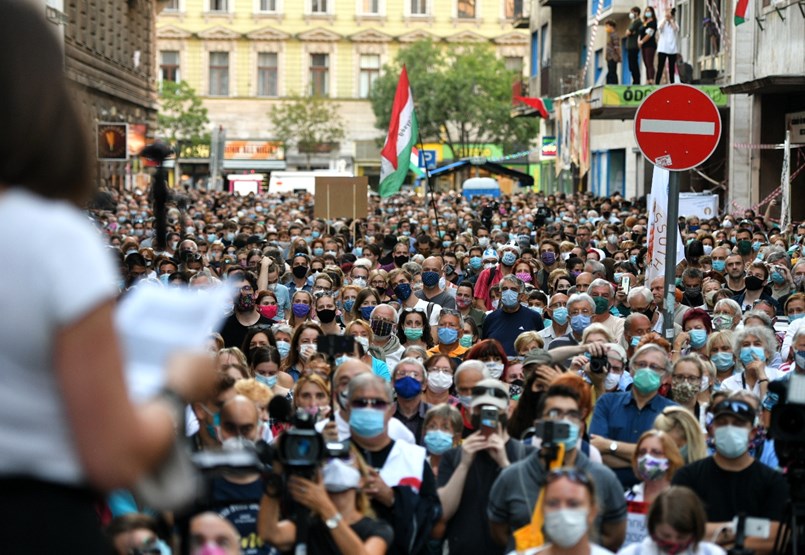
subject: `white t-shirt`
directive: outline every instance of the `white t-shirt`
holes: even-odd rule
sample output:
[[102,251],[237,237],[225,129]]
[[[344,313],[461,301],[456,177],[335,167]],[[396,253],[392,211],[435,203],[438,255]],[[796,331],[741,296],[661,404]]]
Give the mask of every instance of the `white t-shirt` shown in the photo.
[[673,23],[663,20],[658,24],[658,29],[657,52],[667,54],[678,54],[678,44],[677,31],[674,27]]
[[[612,552],[605,548],[596,544],[590,543],[590,555],[614,555]],[[537,555],[546,550],[551,544],[547,544],[536,548],[531,548],[526,550],[522,552],[522,555]],[[512,551],[507,555],[517,555],[518,552]]]
[[[748,389],[743,372],[734,374],[721,382],[721,388],[730,392]],[[776,380],[782,376],[782,373],[778,370],[770,366],[766,366],[765,371],[767,377],[770,382]],[[756,381],[753,389],[751,390],[755,395],[760,396],[760,383]]]
[[[646,537],[642,542],[631,544],[620,549],[617,555],[664,555],[665,552],[660,551],[656,544],[650,537]],[[691,546],[677,555],[726,555],[725,550],[716,544],[704,541],[697,545],[695,551]]]
[[[417,298],[417,302],[412,308],[423,310],[427,316],[428,305],[431,304],[433,305],[429,319],[430,326],[435,329],[437,327],[442,307],[437,304]],[[403,309],[408,307],[401,307],[398,313],[399,317],[403,318]]]
[[0,314],[4,315],[0,329],[0,475],[21,475],[64,484],[78,485],[83,483],[85,474],[78,457],[53,366],[55,333],[61,328],[77,321],[104,302],[115,297],[118,291],[116,281],[118,273],[108,249],[85,215],[68,203],[48,200],[22,189],[10,189],[0,195],[0,257],[3,262],[0,272]]

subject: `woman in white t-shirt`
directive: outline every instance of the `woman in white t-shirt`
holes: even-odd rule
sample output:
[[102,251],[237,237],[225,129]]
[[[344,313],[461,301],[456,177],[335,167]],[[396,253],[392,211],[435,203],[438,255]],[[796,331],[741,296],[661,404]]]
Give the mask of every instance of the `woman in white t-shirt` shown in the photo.
[[648,536],[641,542],[629,545],[619,550],[618,555],[725,555],[725,551],[718,545],[702,541],[705,534],[707,519],[702,503],[692,490],[681,486],[673,486],[660,493],[652,504],[647,517]]
[[118,273],[109,253],[85,214],[76,209],[90,199],[93,180],[90,143],[64,79],[64,55],[56,34],[40,12],[26,2],[0,2],[0,48],[8,54],[0,65],[0,236],[5,239],[0,243],[0,313],[6,316],[0,324],[0,486],[0,511],[4,553],[107,553],[95,505],[104,491],[133,486],[142,475],[159,464],[168,455],[187,402],[204,399],[214,382],[215,373],[211,358],[201,368],[209,374],[195,377],[195,360],[169,370],[167,382],[173,390],[136,408],[128,399],[122,369],[122,358],[113,320]]
[[671,8],[666,11],[664,20],[659,23],[658,28],[657,52],[658,54],[658,66],[655,79],[655,84],[660,84],[662,77],[666,61],[668,61],[669,73],[669,83],[674,83],[675,79],[675,71],[676,59],[678,52],[678,39],[679,27],[675,20],[675,8]]

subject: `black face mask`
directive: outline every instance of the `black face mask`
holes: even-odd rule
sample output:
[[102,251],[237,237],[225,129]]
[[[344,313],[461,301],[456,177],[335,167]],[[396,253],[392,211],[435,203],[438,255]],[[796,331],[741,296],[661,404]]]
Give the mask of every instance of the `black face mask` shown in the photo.
[[401,267],[406,263],[409,261],[409,257],[404,255],[400,256],[394,256],[393,259],[395,265],[399,267]]
[[334,321],[337,312],[333,309],[324,309],[322,310],[317,310],[316,314],[320,322],[325,324],[330,323]]
[[640,312],[644,315],[651,321],[652,321],[655,313],[655,308],[650,306],[645,310]]
[[297,279],[301,279],[304,278],[307,274],[308,270],[307,266],[297,266],[292,269],[293,276],[294,275]]
[[759,290],[763,288],[764,284],[763,280],[757,277],[752,275],[748,275],[745,279],[745,285],[747,290],[751,291],[755,291]]

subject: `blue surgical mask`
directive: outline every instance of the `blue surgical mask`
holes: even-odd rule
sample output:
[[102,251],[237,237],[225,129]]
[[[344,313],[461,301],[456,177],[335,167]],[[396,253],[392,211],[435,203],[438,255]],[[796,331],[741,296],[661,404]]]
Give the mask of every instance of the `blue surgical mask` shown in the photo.
[[506,251],[501,258],[501,263],[506,266],[513,266],[517,259],[517,257],[515,253],[511,251]]
[[502,292],[501,297],[501,302],[505,308],[513,308],[518,305],[518,299],[519,295],[515,291],[506,289]]
[[566,324],[568,320],[568,311],[566,307],[560,307],[552,310],[552,320],[556,322],[558,325],[562,326]]
[[571,317],[570,322],[571,327],[574,333],[580,334],[589,326],[591,322],[591,317],[588,315],[582,314],[578,314]]
[[354,305],[355,299],[349,298],[351,299],[345,299],[343,302],[343,307],[346,312],[350,312],[352,309]]
[[282,340],[277,340],[276,343],[276,347],[282,359],[285,359],[288,355],[290,351],[291,346],[289,342]]
[[359,258],[362,257],[363,253],[363,248],[361,247],[354,247],[352,250],[353,254],[357,257]]
[[713,260],[711,264],[713,270],[719,272],[724,272],[725,268],[725,260]]
[[336,368],[346,361],[349,360],[349,357],[345,355],[340,355],[342,356],[336,357],[334,362]]
[[561,441],[564,445],[566,451],[568,451],[576,448],[577,443],[580,431],[580,426],[568,420],[562,420],[562,422],[569,424],[569,434],[568,438]]
[[704,329],[694,329],[687,332],[689,333],[691,346],[695,349],[698,349],[705,345],[707,338],[707,331]]
[[324,253],[324,249],[320,247],[317,247],[313,249],[313,255],[319,257],[323,255]]
[[716,428],[714,434],[714,439],[716,451],[724,457],[730,459],[734,459],[740,457],[747,451],[749,442],[750,428],[727,425]]
[[424,443],[427,450],[434,455],[441,455],[451,448],[453,445],[453,436],[447,432],[440,430],[429,430],[424,437]]
[[482,259],[479,257],[471,257],[469,263],[470,267],[474,270],[478,270],[481,268],[482,264]]
[[365,306],[360,308],[361,318],[366,321],[369,321],[371,316],[372,311],[374,310],[375,306]]
[[261,374],[256,374],[255,377],[256,381],[263,384],[272,389],[273,389],[276,384],[278,379],[276,374],[271,376],[265,376]]
[[452,328],[439,327],[437,332],[439,343],[447,345],[452,344],[456,342],[458,338],[458,331]]
[[766,355],[764,349],[761,347],[752,346],[750,347],[745,347],[741,348],[740,355],[741,362],[745,365],[747,365],[757,360],[764,362],[766,361]]
[[735,362],[733,353],[729,352],[718,352],[711,355],[710,359],[711,361],[718,371],[723,372],[733,367]]
[[630,345],[633,347],[637,347],[639,343],[642,338],[642,336],[632,336],[630,341]]
[[384,411],[368,407],[366,408],[353,408],[350,412],[349,424],[353,433],[362,438],[374,438],[381,434],[385,428],[385,415]]
[[788,316],[789,322],[793,322],[805,316],[805,313],[798,313],[796,314],[791,314]]

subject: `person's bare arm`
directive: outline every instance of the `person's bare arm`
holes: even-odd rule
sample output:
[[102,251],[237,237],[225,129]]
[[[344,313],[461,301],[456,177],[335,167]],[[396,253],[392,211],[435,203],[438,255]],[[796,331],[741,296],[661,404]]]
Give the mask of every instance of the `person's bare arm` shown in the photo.
[[611,468],[623,468],[631,466],[631,460],[637,444],[618,441],[616,441],[618,448],[613,454],[610,449],[613,440],[597,435],[591,435],[590,443],[601,452],[604,463]]
[[268,268],[271,264],[272,261],[270,257],[264,256],[260,262],[260,267],[257,284],[258,290],[266,290],[268,287],[268,280],[267,276],[268,272]]
[[261,501],[257,521],[257,531],[258,535],[263,541],[268,543],[282,552],[292,549],[296,540],[296,525],[290,520],[279,521],[279,502],[278,498],[263,495]]
[[[55,371],[78,454],[89,482],[102,491],[132,486],[141,475],[154,467],[165,457],[176,434],[172,407],[164,400],[154,400],[138,407],[133,406],[129,401],[124,380],[120,350],[114,328],[112,315],[114,303],[111,299],[56,332],[54,354]],[[196,400],[196,393],[212,382],[203,378],[199,384],[183,378],[170,385],[188,402]]]
[[505,546],[508,542],[510,534],[509,526],[505,523],[490,522],[490,529],[491,535],[494,541],[500,545],[504,545]]
[[476,453],[486,447],[486,440],[479,432],[475,432],[466,438],[463,442],[461,448],[461,459],[447,483],[436,491],[442,506],[442,519],[447,522],[454,516],[460,503],[462,494],[469,469]]

